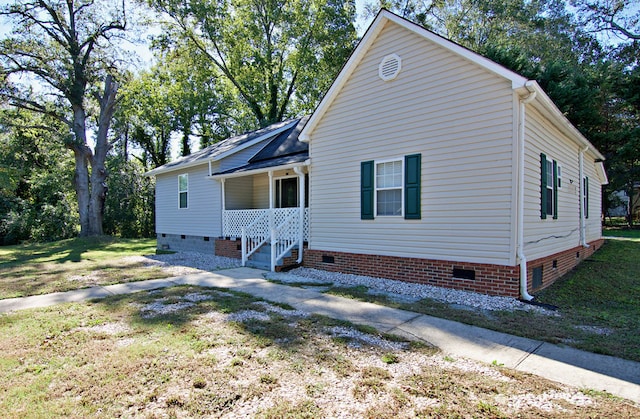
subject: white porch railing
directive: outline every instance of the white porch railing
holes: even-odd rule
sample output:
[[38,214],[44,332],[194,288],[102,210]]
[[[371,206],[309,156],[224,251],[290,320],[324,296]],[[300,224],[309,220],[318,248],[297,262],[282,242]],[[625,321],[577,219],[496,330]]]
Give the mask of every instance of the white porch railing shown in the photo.
[[245,266],[247,259],[269,240],[270,236],[269,231],[269,227],[272,223],[270,213],[266,212],[259,215],[250,225],[241,227],[241,241],[242,261],[242,265]]
[[[223,211],[223,237],[242,238],[242,261],[244,265],[249,257],[265,243],[271,242],[271,269],[273,270],[278,261],[288,252],[300,243],[300,208],[279,208],[275,209],[229,210]],[[305,207],[302,237],[308,242],[309,232],[308,234],[309,209]]]

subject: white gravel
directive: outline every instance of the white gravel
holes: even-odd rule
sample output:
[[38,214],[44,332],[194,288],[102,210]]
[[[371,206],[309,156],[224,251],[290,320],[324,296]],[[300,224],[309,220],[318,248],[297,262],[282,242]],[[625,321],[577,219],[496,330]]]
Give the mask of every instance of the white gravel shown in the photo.
[[298,268],[286,273],[267,273],[266,278],[287,282],[302,282],[306,279],[324,283],[333,283],[334,285],[351,287],[363,285],[369,288],[371,293],[383,293],[390,296],[399,295],[415,300],[428,298],[447,303],[472,307],[484,310],[495,311],[506,310],[510,311],[517,310],[529,310],[551,315],[556,313],[541,307],[523,303],[514,298],[508,297],[492,296],[468,291],[464,291],[387,279],[331,272],[307,268]]
[[157,266],[162,268],[174,275],[180,275],[194,273],[198,270],[213,271],[217,270],[237,267],[241,267],[241,262],[237,259],[230,258],[195,252],[184,251],[171,254],[165,254],[141,256],[131,256],[122,259],[126,262],[139,262],[152,267]]
[[[264,275],[268,279],[275,280],[285,283],[305,283],[311,285],[366,286],[371,294],[384,294],[395,300],[412,301],[428,298],[450,304],[470,307],[481,310],[496,311],[506,310],[511,311],[518,310],[533,311],[548,315],[558,315],[557,313],[539,306],[524,303],[514,298],[509,297],[491,296],[474,292],[457,290],[382,278],[371,277],[325,271],[300,267],[286,273],[280,272],[269,272]],[[195,273],[199,270],[211,271],[242,266],[240,260],[195,252],[178,252],[173,254],[152,255],[144,257],[130,257],[129,259],[146,263],[151,266],[159,266],[175,275]]]
[[407,349],[409,345],[405,342],[394,342],[369,334],[361,332],[353,328],[338,326],[329,329],[329,335],[336,337],[341,337],[350,339],[349,346],[358,348],[363,344],[380,348],[391,351],[397,351]]

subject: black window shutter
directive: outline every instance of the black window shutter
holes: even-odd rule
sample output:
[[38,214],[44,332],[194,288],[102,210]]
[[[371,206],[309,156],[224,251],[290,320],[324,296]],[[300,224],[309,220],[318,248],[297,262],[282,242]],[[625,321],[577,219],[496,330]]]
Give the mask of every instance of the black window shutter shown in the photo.
[[421,188],[421,154],[405,155],[405,174],[404,197],[405,204],[404,219],[421,219],[421,196],[420,192]]
[[554,199],[553,206],[553,219],[558,219],[558,186],[557,167],[557,163],[554,159],[553,164],[553,201]]
[[541,153],[540,155],[541,163],[541,219],[546,219],[547,215],[547,176],[546,170],[547,162],[545,154]]
[[361,219],[374,219],[374,161],[361,162]]

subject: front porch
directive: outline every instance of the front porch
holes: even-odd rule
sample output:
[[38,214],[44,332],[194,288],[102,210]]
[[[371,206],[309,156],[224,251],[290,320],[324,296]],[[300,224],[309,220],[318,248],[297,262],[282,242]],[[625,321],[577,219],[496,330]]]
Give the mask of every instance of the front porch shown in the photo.
[[[289,264],[302,263],[304,243],[309,240],[309,210],[306,206],[308,193],[306,168],[308,163],[303,162],[285,166],[267,168],[257,171],[211,176],[221,183],[222,201],[222,238],[234,242],[225,244],[216,242],[216,254],[226,256],[239,255],[244,266],[253,261],[254,265],[260,265],[257,259],[261,257],[265,258],[263,266],[273,271],[285,261]],[[290,259],[293,254],[295,259]]]

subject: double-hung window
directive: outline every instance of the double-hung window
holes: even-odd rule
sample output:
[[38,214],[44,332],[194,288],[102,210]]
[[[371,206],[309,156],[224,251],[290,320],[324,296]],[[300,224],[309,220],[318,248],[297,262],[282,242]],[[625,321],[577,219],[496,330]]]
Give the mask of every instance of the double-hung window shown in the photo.
[[376,163],[376,175],[375,184],[376,192],[375,196],[376,204],[376,216],[403,216],[402,209],[403,164],[402,160],[396,160],[394,161]]
[[421,219],[420,203],[421,161],[421,154],[406,155],[401,159],[378,161],[369,161],[361,162],[361,219],[372,219],[376,217],[395,216],[402,216],[406,219]]
[[545,154],[541,154],[541,218],[544,219],[551,215],[553,219],[558,219],[558,188],[559,184],[558,179],[558,165],[556,161],[547,158]]
[[182,174],[178,176],[179,208],[184,209],[188,208],[188,174]]

